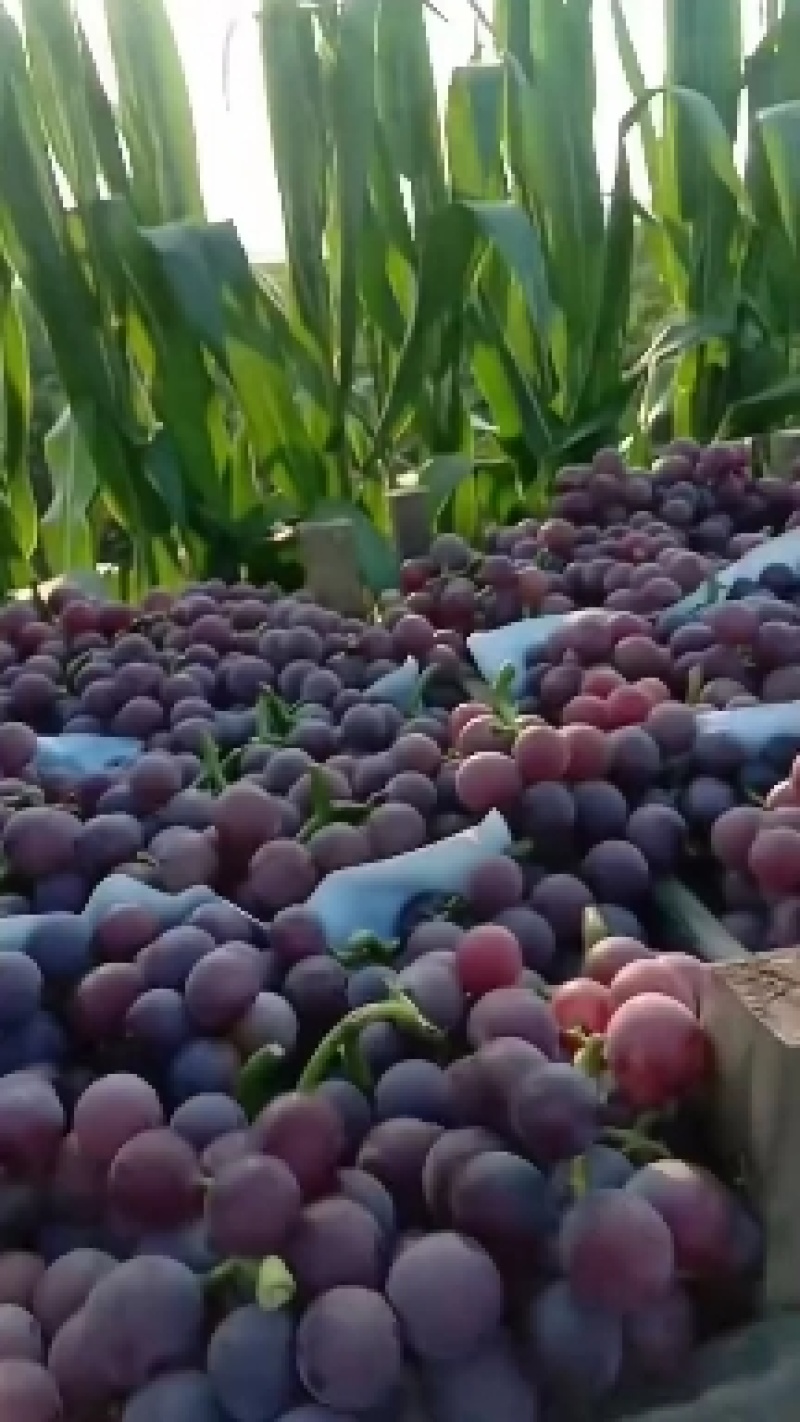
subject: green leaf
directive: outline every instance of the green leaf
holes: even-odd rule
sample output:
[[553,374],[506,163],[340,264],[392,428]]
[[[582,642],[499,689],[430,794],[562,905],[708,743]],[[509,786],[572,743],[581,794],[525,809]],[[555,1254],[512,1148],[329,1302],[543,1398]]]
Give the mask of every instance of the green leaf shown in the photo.
[[797,152],[800,139],[800,100],[792,100],[762,111],[756,117],[756,126],[762,142],[777,201],[779,212],[795,254],[800,250],[800,157]]
[[376,31],[376,79],[379,116],[392,163],[410,187],[415,224],[418,229],[447,202],[447,196],[437,99],[422,0],[381,0]]
[[274,166],[280,192],[290,277],[299,314],[332,379],[331,316],[323,240],[326,225],[328,180],[327,157],[329,139],[324,105],[322,71],[316,45],[313,11],[290,0],[261,0],[259,14],[261,51]]
[[128,0],[104,0],[105,19],[119,87],[118,115],[131,167],[131,189],[137,219],[145,225],[204,216],[195,130],[188,89],[174,35],[163,0],[137,0],[133,7]]
[[87,514],[98,488],[97,474],[89,448],[73,412],[66,408],[44,440],[44,452],[53,483],[53,497],[50,507],[41,520],[41,537],[52,574],[69,573],[78,569],[94,569],[95,557],[92,536]]
[[[611,0],[611,12],[618,52],[626,82],[635,100],[642,100],[647,93],[647,87],[629,31],[621,0]],[[642,112],[639,122],[639,128],[651,192],[656,192],[661,166],[661,149],[652,115],[648,105]]]
[[503,127],[504,92],[504,73],[501,63],[475,64],[455,69],[448,92],[445,123],[450,184],[454,195],[460,198],[503,201],[508,193],[501,145],[497,142]]
[[376,113],[373,86],[374,31],[380,0],[352,0],[341,13],[329,84],[332,136],[336,154],[336,221],[338,344],[338,401],[335,423],[341,443],[347,406],[354,379],[357,341],[359,253],[365,217]]
[[473,461],[467,456],[462,454],[436,455],[419,469],[419,482],[428,492],[432,521],[436,520],[443,506],[464,481],[472,477],[474,472]]
[[788,426],[795,427],[800,426],[800,376],[788,376],[753,395],[733,403],[727,410],[723,421],[717,433],[720,438],[736,438]]
[[11,273],[6,263],[0,259],[0,370],[2,374],[2,396],[0,403],[2,418],[0,445],[2,451],[9,506],[16,545],[23,559],[30,560],[37,543],[38,515],[29,475],[28,456],[32,400],[27,338]]

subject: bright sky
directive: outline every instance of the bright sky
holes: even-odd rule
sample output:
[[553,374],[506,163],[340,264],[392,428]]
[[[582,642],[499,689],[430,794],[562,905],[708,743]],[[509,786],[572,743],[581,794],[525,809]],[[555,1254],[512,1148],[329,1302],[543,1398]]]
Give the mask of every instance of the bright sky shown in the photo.
[[[166,0],[185,66],[195,115],[203,183],[210,216],[214,219],[233,218],[250,253],[260,259],[280,259],[284,249],[279,199],[271,159],[258,44],[252,17],[256,0]],[[598,157],[605,186],[610,186],[613,174],[617,126],[630,101],[616,53],[607,0],[595,0],[596,52],[600,101],[596,129]],[[470,58],[475,24],[466,0],[437,0],[437,7],[447,18],[447,24],[432,18],[430,24],[433,61],[442,93],[452,68]],[[662,0],[624,0],[628,21],[648,84],[658,84],[663,71]],[[103,0],[77,0],[77,7],[103,71],[107,74],[109,61],[103,21]],[[236,25],[231,51],[229,103],[223,91],[223,57],[226,34]],[[747,0],[755,29],[760,0]],[[484,9],[491,10],[490,0],[483,0]]]

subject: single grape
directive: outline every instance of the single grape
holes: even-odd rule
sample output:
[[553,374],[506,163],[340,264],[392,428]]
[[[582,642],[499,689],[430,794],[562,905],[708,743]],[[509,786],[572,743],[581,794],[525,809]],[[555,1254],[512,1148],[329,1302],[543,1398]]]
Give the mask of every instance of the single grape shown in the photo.
[[504,855],[496,855],[486,860],[471,871],[464,889],[464,897],[479,918],[486,918],[518,906],[524,896],[525,880],[522,869],[514,860]]
[[126,1142],[116,1154],[111,1164],[108,1179],[109,1198],[115,1207],[141,1225],[157,1229],[167,1229],[184,1223],[194,1216],[202,1198],[202,1186],[197,1155],[187,1142],[170,1130],[161,1128],[142,1131]]
[[627,1184],[627,1190],[652,1205],[664,1219],[670,1229],[675,1249],[676,1264],[681,1275],[690,1278],[712,1278],[727,1271],[730,1260],[736,1201],[710,1172],[677,1159],[652,1162],[636,1173]]
[[549,1058],[556,1059],[559,1054],[559,1034],[556,1022],[548,1005],[523,987],[500,988],[487,994],[478,1001],[470,1012],[467,1029],[470,1042],[476,1047],[499,1037],[517,1037],[536,1046]]
[[355,1161],[359,1168],[375,1176],[391,1195],[402,1223],[416,1221],[424,1216],[424,1199],[422,1189],[422,1172],[428,1152],[442,1134],[442,1129],[438,1125],[409,1118],[396,1118],[377,1124],[366,1138]]
[[451,1084],[445,1072],[433,1063],[417,1058],[399,1062],[384,1073],[377,1084],[374,1095],[376,1116],[380,1121],[400,1117],[409,1117],[446,1126],[454,1124],[455,1108]]
[[550,1175],[551,1189],[560,1208],[564,1207],[588,1193],[603,1189],[623,1188],[635,1173],[635,1168],[622,1152],[602,1144],[596,1144],[576,1161],[564,1161],[558,1164]]
[[619,972],[629,964],[655,959],[655,952],[638,939],[626,936],[612,935],[601,940],[593,945],[584,956],[583,970],[587,977],[609,988]]
[[66,1125],[64,1111],[58,1096],[50,1083],[32,1073],[21,1073],[0,1079],[0,1168],[25,1175],[42,1176],[54,1163]]
[[706,1082],[713,1067],[713,1050],[708,1036],[692,1011],[672,998],[653,993],[645,993],[622,1004],[612,1016],[606,1034],[606,1058],[618,1085],[630,1103],[640,1109],[658,1109],[700,1087]]
[[524,964],[523,957],[519,944],[510,931],[500,925],[484,924],[467,931],[456,948],[456,965],[459,978],[464,991],[474,997],[481,997],[494,990],[513,986],[519,980]]
[[121,1415],[120,1422],[223,1422],[223,1415],[216,1400],[210,1383],[205,1372],[186,1370],[165,1374],[149,1383],[129,1398]]
[[537,1422],[540,1414],[536,1390],[517,1359],[509,1341],[501,1334],[469,1357],[454,1362],[426,1366],[424,1374],[425,1389],[430,1401],[434,1422],[482,1422],[491,1417],[503,1418],[503,1422]]
[[257,952],[251,957],[234,952],[232,946],[215,948],[194,964],[185,982],[184,998],[189,1017],[203,1031],[223,1033],[232,1027],[255,1003],[262,985],[261,963]]
[[0,956],[0,1031],[21,1026],[35,1014],[40,1005],[43,983],[42,973],[34,961],[23,953],[5,953]]
[[19,1358],[9,1358],[0,1365],[0,1422],[61,1422],[65,1415],[62,1399],[53,1377],[37,1362]]
[[38,965],[46,982],[55,984],[72,983],[85,975],[92,963],[92,944],[91,931],[87,923],[78,915],[70,913],[51,913],[40,918],[30,932],[26,946],[27,955]]
[[333,1182],[345,1148],[344,1130],[336,1110],[320,1096],[291,1093],[277,1098],[263,1109],[253,1124],[253,1139],[262,1154],[276,1157],[289,1167],[307,1198],[323,1193]]
[[141,993],[144,985],[143,976],[137,964],[120,962],[104,963],[91,971],[77,987],[71,1003],[71,1020],[78,1032],[91,1042],[108,1041],[115,1038],[123,1030],[128,1012]]
[[[297,1367],[304,1384],[315,1399],[331,1409],[352,1409],[359,1413],[379,1407],[389,1401],[400,1381],[403,1363],[402,1345],[397,1321],[389,1305],[380,1294],[360,1287],[345,1286],[329,1291],[313,1301],[304,1314],[297,1330],[296,1351]],[[234,1422],[262,1422],[263,1412],[251,1415],[232,1412]]]
[[526,1319],[526,1339],[537,1374],[556,1398],[572,1403],[597,1401],[612,1391],[620,1376],[623,1360],[623,1330],[620,1320],[613,1311],[581,1302],[565,1281],[557,1281],[547,1285],[533,1300]]
[[409,1244],[396,1258],[387,1278],[385,1292],[400,1321],[406,1341],[419,1357],[447,1361],[464,1357],[490,1338],[499,1324],[504,1309],[504,1292],[501,1278],[489,1255],[476,1242],[456,1233],[445,1232],[427,1235]]
[[299,1026],[295,1011],[285,998],[274,992],[261,992],[247,1012],[234,1024],[233,1039],[246,1058],[267,1045],[277,1046],[288,1054],[293,1051],[298,1038]]
[[511,1094],[509,1105],[509,1117],[516,1136],[531,1157],[545,1166],[583,1154],[596,1142],[602,1124],[603,1100],[593,1081],[583,1073],[567,1064],[548,1063],[519,1080]]
[[244,1111],[237,1101],[222,1093],[206,1093],[194,1097],[180,1105],[173,1114],[170,1121],[170,1128],[189,1143],[196,1150],[201,1152],[215,1140],[234,1131],[242,1129],[248,1124]]
[[253,1304],[230,1312],[218,1325],[210,1339],[207,1356],[207,1370],[212,1389],[225,1417],[234,1422],[271,1422],[292,1404],[297,1392],[297,1381],[294,1356],[294,1323],[288,1312],[282,1310],[266,1312]]
[[496,922],[510,931],[520,946],[525,967],[542,972],[551,963],[556,951],[556,938],[547,920],[526,905],[507,909],[497,915]]
[[432,1146],[425,1160],[423,1172],[423,1190],[426,1204],[433,1218],[441,1224],[451,1223],[450,1203],[451,1188],[464,1166],[481,1153],[500,1149],[502,1144],[498,1137],[481,1128],[467,1127],[460,1129],[445,1131]]
[[625,1344],[637,1370],[646,1376],[661,1379],[677,1378],[688,1361],[697,1340],[695,1307],[689,1294],[680,1285],[676,1285],[663,1296],[625,1320]]
[[155,1129],[163,1125],[163,1113],[157,1093],[147,1082],[132,1074],[118,1073],[103,1077],[92,1083],[77,1101],[73,1117],[73,1129],[79,1147],[88,1160],[106,1170],[121,1148],[141,1132]]
[[551,1010],[562,1031],[579,1030],[591,1035],[603,1033],[613,1013],[615,1004],[608,987],[590,978],[575,978],[553,990],[551,1001]]
[[143,1254],[120,1264],[97,1282],[80,1311],[65,1327],[78,1320],[103,1382],[111,1393],[127,1392],[143,1385],[158,1373],[172,1367],[191,1366],[201,1345],[204,1327],[204,1303],[201,1283],[187,1267],[171,1259]]
[[546,1178],[537,1167],[519,1156],[505,1150],[495,1149],[476,1153],[462,1163],[450,1178],[449,1205],[453,1226],[480,1243],[503,1268],[518,1268],[523,1257],[527,1267],[537,1258],[556,1223],[555,1203]]
[[205,1209],[206,1226],[210,1243],[222,1256],[256,1259],[282,1251],[300,1216],[302,1197],[300,1188],[290,1170],[280,1160],[267,1157],[252,1157],[231,1163],[217,1173],[207,1187]]
[[41,1328],[33,1314],[16,1304],[1,1304],[0,1309],[0,1365],[7,1359],[26,1359],[33,1362],[43,1362],[44,1342]]
[[497,752],[487,751],[470,756],[460,764],[456,779],[456,787],[459,800],[466,809],[478,814],[485,814],[492,809],[507,810],[517,802],[522,792],[522,780],[513,758]]
[[623,1190],[605,1189],[585,1195],[570,1207],[562,1219],[558,1245],[561,1263],[575,1296],[586,1304],[621,1314],[633,1313],[659,1298],[675,1280],[675,1253],[671,1234],[661,1215],[644,1200]]
[[84,1248],[71,1251],[52,1261],[38,1281],[32,1296],[31,1308],[47,1338],[51,1339],[68,1320],[80,1311],[97,1283],[115,1267],[117,1262],[110,1254],[98,1249]]
[[381,1289],[389,1262],[386,1241],[375,1217],[368,1209],[348,1198],[333,1196],[308,1205],[302,1212],[286,1245],[284,1257],[303,1296],[309,1299],[335,1288],[348,1285]]
[[314,915],[302,908],[294,906],[283,909],[275,915],[269,928],[269,945],[281,965],[287,968],[306,958],[326,954],[328,946],[324,927]]

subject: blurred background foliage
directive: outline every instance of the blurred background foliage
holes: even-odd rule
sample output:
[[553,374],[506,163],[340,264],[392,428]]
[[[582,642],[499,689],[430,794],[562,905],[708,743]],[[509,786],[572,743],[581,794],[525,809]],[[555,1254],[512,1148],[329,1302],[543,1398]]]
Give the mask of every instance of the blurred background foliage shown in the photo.
[[[21,28],[0,3],[0,579],[4,588],[111,560],[126,592],[208,575],[298,578],[292,530],[301,519],[343,515],[352,521],[364,580],[376,590],[395,582],[386,494],[419,471],[438,521],[471,537],[488,522],[546,507],[553,470],[616,443],[642,462],[671,434],[737,438],[800,424],[800,0],[764,0],[759,44],[745,50],[741,0],[664,0],[666,72],[658,89],[647,89],[621,0],[611,0],[617,48],[634,104],[620,126],[613,190],[602,189],[592,131],[598,97],[590,0],[462,0],[475,12],[475,60],[455,70],[442,108],[435,88],[422,0],[260,0],[251,42],[258,44],[287,248],[285,269],[251,265],[233,225],[207,220],[189,94],[163,0],[103,0],[117,84],[107,93],[70,0],[22,0]],[[629,147],[637,133],[645,156],[648,197],[633,196]]]

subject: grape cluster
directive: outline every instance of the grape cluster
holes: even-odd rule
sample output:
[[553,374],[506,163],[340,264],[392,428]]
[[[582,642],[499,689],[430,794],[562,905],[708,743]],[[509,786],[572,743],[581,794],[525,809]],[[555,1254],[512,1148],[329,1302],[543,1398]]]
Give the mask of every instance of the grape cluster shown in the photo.
[[[27,1069],[0,1079],[0,1166],[4,1175],[0,1268],[0,1418],[28,1422],[119,1415],[124,1421],[323,1422],[328,1418],[425,1416],[455,1422],[491,1396],[504,1399],[512,1419],[534,1422],[542,1401],[595,1403],[632,1377],[674,1377],[714,1313],[735,1296],[744,1308],[759,1262],[759,1231],[741,1203],[701,1162],[676,1159],[669,1147],[669,1122],[710,1079],[714,1056],[699,1017],[707,970],[682,954],[659,955],[631,936],[598,937],[583,958],[580,976],[551,990],[530,977],[519,937],[498,923],[462,927],[425,916],[410,929],[396,968],[368,963],[349,971],[336,1025],[309,1055],[293,1090],[266,1091],[247,1113],[228,1091],[202,1092],[172,1106],[155,1073],[111,1070],[80,1086]],[[638,1125],[642,1111],[665,1124],[645,1136]],[[22,977],[2,1001],[24,1003]]]
[[601,450],[590,465],[567,467],[556,476],[556,494],[545,520],[528,519],[490,534],[486,551],[478,552],[454,535],[439,535],[426,557],[407,560],[402,569],[403,606],[438,627],[467,634],[479,628],[500,626],[529,615],[559,613],[604,605],[611,610],[650,614],[664,610],[698,588],[714,571],[736,560],[769,537],[800,525],[800,469],[784,480],[757,476],[751,467],[749,449],[738,444],[719,444],[704,448],[683,439],[670,445],[651,470],[628,469],[616,450]]

